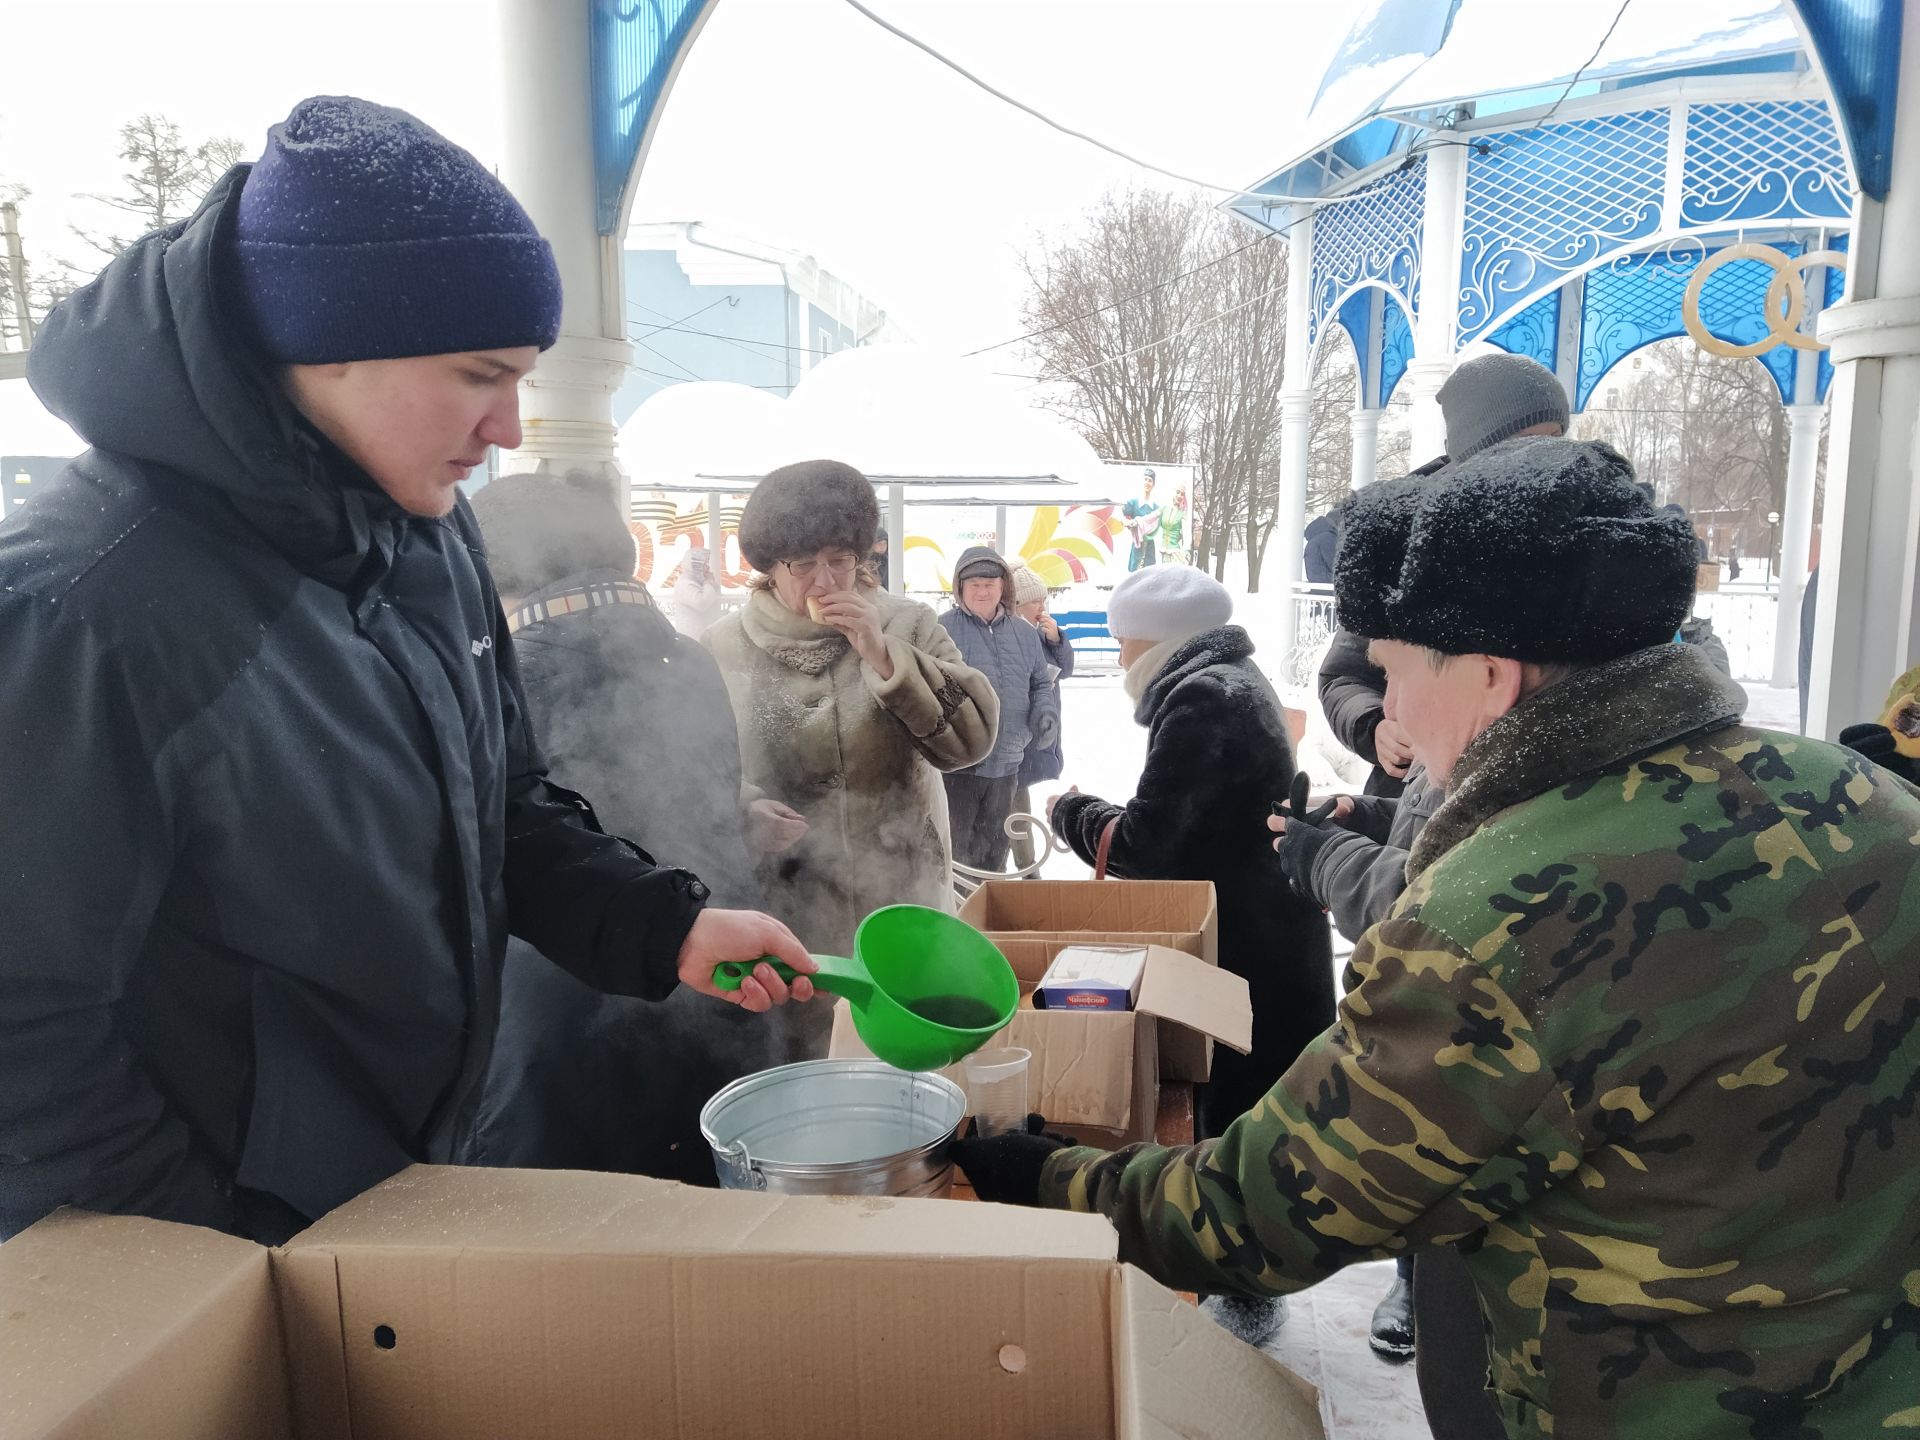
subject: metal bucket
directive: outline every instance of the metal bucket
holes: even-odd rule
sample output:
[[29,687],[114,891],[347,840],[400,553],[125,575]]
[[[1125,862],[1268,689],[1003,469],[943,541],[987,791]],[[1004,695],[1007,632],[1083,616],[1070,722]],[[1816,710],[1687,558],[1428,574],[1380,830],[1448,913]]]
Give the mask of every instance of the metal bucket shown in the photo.
[[816,1195],[946,1196],[953,1180],[949,1148],[967,1110],[964,1091],[940,1074],[901,1071],[876,1060],[840,1059],[803,1062],[762,1071],[733,1082],[712,1097],[701,1112],[701,1131],[712,1149],[721,1187]]

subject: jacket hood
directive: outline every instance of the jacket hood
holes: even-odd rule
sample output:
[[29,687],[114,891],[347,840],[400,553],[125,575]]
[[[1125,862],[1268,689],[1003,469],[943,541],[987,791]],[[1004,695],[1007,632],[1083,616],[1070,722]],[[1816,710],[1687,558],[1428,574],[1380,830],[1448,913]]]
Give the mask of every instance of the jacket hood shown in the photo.
[[955,606],[959,606],[960,583],[959,576],[973,563],[984,560],[990,562],[997,568],[1006,587],[1003,591],[1002,609],[1010,608],[1012,569],[1006,559],[990,546],[976,545],[964,550],[955,565],[952,576],[952,587]]
[[1243,627],[1230,624],[1205,631],[1176,643],[1142,691],[1135,710],[1136,723],[1146,726],[1178,685],[1198,672],[1216,665],[1233,663],[1251,656],[1255,646]]
[[366,548],[370,520],[398,510],[368,481],[363,489],[342,485],[336,475],[358,471],[305,425],[222,311],[220,276],[248,166],[240,165],[218,180],[192,217],[137,242],[51,312],[30,352],[28,378],[40,400],[98,451],[159,467],[167,484],[191,485],[226,497],[282,549],[304,563],[350,558]]

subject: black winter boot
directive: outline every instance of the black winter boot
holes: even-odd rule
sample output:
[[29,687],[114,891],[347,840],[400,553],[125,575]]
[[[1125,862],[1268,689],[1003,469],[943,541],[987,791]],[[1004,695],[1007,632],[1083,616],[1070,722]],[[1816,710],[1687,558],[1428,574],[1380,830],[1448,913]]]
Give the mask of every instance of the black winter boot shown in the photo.
[[1413,1358],[1415,1351],[1415,1329],[1412,1286],[1407,1275],[1397,1274],[1389,1291],[1373,1312],[1370,1334],[1370,1346],[1376,1354],[1393,1363],[1402,1363]]

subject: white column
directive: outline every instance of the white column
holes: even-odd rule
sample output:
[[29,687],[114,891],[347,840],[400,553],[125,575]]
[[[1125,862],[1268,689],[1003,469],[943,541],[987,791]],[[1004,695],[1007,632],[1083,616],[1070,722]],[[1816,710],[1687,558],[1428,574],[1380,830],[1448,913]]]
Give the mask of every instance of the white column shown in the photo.
[[1797,688],[1797,677],[1801,608],[1808,571],[1807,560],[1811,538],[1818,444],[1823,405],[1812,403],[1785,406],[1790,432],[1784,505],[1781,514],[1781,554],[1779,559],[1775,646],[1771,682],[1776,687]]
[[1281,656],[1291,654],[1297,626],[1293,587],[1302,578],[1308,466],[1312,402],[1309,334],[1311,310],[1312,212],[1301,213],[1289,231],[1288,313],[1284,342],[1281,401],[1281,470],[1276,524],[1264,573],[1276,582],[1282,613]]
[[537,0],[499,0],[503,69],[504,142],[500,174],[554,249],[564,291],[562,334],[522,388],[523,447],[502,459],[502,472],[587,470],[619,482],[611,399],[625,377],[634,352],[625,339],[625,305],[619,238],[599,236],[590,109],[589,6]]
[[706,532],[709,573],[718,584],[725,574],[724,557],[724,535],[721,517],[721,508],[723,497],[719,492],[709,492],[707,497],[708,509]]
[[1414,318],[1415,356],[1402,383],[1411,386],[1410,463],[1415,467],[1445,452],[1445,423],[1436,396],[1454,366],[1457,340],[1457,316],[1466,173],[1466,148],[1456,145],[1440,146],[1428,154],[1422,240],[1422,272],[1418,313]]
[[1382,412],[1380,408],[1358,407],[1351,412],[1350,423],[1352,440],[1351,453],[1351,486],[1357,490],[1374,483],[1377,473],[1377,450],[1379,425]]
[[1906,0],[1899,82],[1901,100],[1895,119],[1887,200],[1857,199],[1845,300],[1822,315],[1818,334],[1829,342],[1836,371],[1829,397],[1833,405],[1808,723],[1809,734],[1830,738],[1849,723],[1877,719],[1892,681],[1920,659],[1920,596],[1915,583],[1920,554],[1920,486],[1915,476],[1916,416],[1920,416],[1920,249],[1911,238],[1920,232],[1920,0]]
[[1003,557],[1010,556],[1008,532],[1008,508],[1003,504],[995,507],[995,548]]
[[886,526],[888,535],[889,579],[888,591],[896,595],[905,594],[904,575],[906,564],[904,518],[905,496],[904,485],[892,484],[888,486]]

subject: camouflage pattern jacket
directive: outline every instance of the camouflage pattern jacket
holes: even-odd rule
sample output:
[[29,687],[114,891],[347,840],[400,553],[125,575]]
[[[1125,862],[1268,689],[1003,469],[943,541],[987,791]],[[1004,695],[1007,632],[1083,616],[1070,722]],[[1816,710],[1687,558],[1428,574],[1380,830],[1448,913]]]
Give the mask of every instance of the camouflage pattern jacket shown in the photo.
[[1920,1430],[1920,1117],[1920,792],[1839,748],[1741,726],[1744,694],[1690,647],[1660,646],[1572,677],[1533,696],[1474,741],[1410,860],[1410,890],[1357,947],[1339,1019],[1223,1137],[1194,1147],[1067,1150],[1047,1163],[1043,1202],[1107,1214],[1119,1228],[1122,1255],[1168,1283],[1204,1291],[1279,1293],[1307,1286],[1349,1263],[1443,1242],[1465,1254],[1486,1316],[1493,1396],[1511,1436],[1834,1439]]

